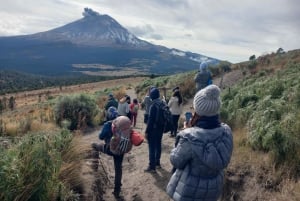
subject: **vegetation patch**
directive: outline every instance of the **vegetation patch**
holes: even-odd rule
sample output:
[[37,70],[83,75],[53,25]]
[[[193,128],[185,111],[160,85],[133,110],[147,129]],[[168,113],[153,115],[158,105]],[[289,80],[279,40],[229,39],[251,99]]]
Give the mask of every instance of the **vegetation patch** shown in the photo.
[[289,164],[293,169],[293,173],[299,173],[300,169],[299,129],[300,121],[299,117],[300,113],[299,108],[300,68],[300,64],[291,64],[286,69],[278,71],[274,75],[266,77],[261,77],[259,73],[254,76],[252,76],[233,87],[225,90],[222,96],[223,105],[221,113],[224,121],[229,123],[232,127],[237,128],[248,127],[248,141],[253,149],[265,151],[270,153],[273,159],[274,165],[280,165]]

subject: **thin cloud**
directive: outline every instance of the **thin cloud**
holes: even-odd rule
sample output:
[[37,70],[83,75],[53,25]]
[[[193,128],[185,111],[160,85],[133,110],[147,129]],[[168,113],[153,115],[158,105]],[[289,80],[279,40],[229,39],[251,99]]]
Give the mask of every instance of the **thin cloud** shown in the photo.
[[[298,0],[288,0],[284,1],[264,0],[257,2],[250,0],[239,1],[233,0],[188,0],[184,1],[180,0],[173,0],[167,1],[155,0],[151,1],[145,0],[128,0],[125,4],[123,0],[76,0],[72,1],[60,0],[48,0],[44,1],[26,0],[26,3],[19,1],[12,1],[0,0],[0,4],[5,6],[0,9],[0,35],[17,35],[34,33],[51,29],[71,22],[80,19],[84,8],[87,7],[100,14],[107,14],[111,16],[132,33],[141,38],[157,44],[186,51],[190,51],[221,59],[237,62],[247,60],[250,55],[256,54],[257,56],[265,52],[276,51],[280,46],[285,50],[298,49],[300,45],[300,16]],[[88,12],[83,14],[91,14]]]

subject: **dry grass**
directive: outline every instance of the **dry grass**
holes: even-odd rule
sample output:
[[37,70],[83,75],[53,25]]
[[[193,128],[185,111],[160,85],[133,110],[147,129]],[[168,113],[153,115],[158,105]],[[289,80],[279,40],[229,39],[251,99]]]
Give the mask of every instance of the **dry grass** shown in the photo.
[[291,180],[287,174],[286,176],[286,167],[282,167],[277,169],[272,165],[270,157],[265,153],[252,150],[250,146],[247,143],[247,130],[239,128],[233,131],[234,147],[232,158],[226,173],[226,182],[225,187],[228,194],[224,200],[234,200],[251,201],[255,200],[274,201],[296,201],[300,200],[300,184],[297,179]]
[[72,141],[70,146],[62,156],[62,161],[64,161],[61,168],[59,172],[59,177],[62,182],[67,186],[68,186],[72,189],[76,189],[76,191],[78,191],[82,193],[83,180],[81,177],[81,172],[82,162],[85,157],[90,149],[87,145],[81,142],[81,138],[80,133],[76,134],[73,135],[75,135]]
[[[4,95],[8,98],[12,96],[15,98],[16,102],[16,108],[22,108],[27,106],[31,106],[39,103],[40,102],[44,102],[47,100],[47,96],[50,96],[54,98],[59,96],[61,95],[79,93],[86,93],[90,94],[94,93],[98,91],[104,90],[108,88],[117,87],[125,87],[132,84],[140,82],[147,78],[143,77],[136,77],[134,78],[128,78],[112,80],[83,84],[77,85],[67,86],[60,88],[59,87],[47,88],[39,90],[28,91],[8,94]],[[3,94],[0,98],[1,100],[4,96]]]
[[233,131],[233,136],[234,144],[233,155],[232,159],[231,164],[237,166],[237,165],[248,164],[256,164],[256,166],[264,166],[270,162],[268,155],[262,152],[258,152],[251,149],[251,148],[247,143],[247,130],[243,128],[237,128],[237,129]]
[[[6,95],[9,97],[13,95],[16,99],[16,107],[13,111],[9,110],[4,111],[1,115],[2,125],[5,135],[12,136],[12,137],[17,136],[23,135],[30,131],[51,130],[55,128],[55,123],[53,110],[53,106],[48,101],[45,97],[46,94],[50,94],[50,96],[55,97],[64,95],[68,95],[77,93],[81,93],[94,94],[95,92],[102,91],[109,88],[113,89],[114,96],[118,100],[122,98],[126,94],[126,89],[146,78],[125,78],[127,79],[122,79],[99,82],[65,87],[61,90],[58,88],[51,88],[40,90],[30,91],[11,94]],[[103,108],[107,101],[107,96],[98,96],[98,100],[96,102],[99,108]],[[102,114],[100,114],[94,119],[101,119]],[[38,97],[42,93],[42,98]],[[95,122],[96,124],[100,122]]]

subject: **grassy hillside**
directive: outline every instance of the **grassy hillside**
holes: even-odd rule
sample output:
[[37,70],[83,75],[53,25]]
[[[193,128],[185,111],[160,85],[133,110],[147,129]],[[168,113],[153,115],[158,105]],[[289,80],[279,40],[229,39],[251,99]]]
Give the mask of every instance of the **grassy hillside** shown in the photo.
[[300,69],[300,63],[296,64],[287,64],[286,68],[277,71],[273,73],[269,73],[263,70],[234,86],[223,91],[222,99],[223,103],[221,114],[224,121],[229,123],[232,127],[237,128],[246,127],[247,131],[247,141],[253,149],[265,151],[269,152],[272,156],[275,164],[278,165],[285,163],[295,168],[292,172],[296,173],[300,171],[300,160],[299,156],[300,150],[299,145],[300,139],[299,135],[300,131]]

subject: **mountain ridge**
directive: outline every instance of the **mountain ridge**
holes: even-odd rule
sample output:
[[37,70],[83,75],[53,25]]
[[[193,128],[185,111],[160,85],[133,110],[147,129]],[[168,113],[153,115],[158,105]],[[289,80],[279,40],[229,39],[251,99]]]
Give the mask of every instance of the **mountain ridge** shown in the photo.
[[[0,37],[0,42],[2,45],[0,48],[0,69],[13,69],[30,73],[52,75],[67,74],[71,73],[75,74],[86,73],[92,74],[97,70],[97,75],[101,74],[105,69],[100,66],[109,66],[111,71],[130,68],[134,72],[138,74],[171,74],[188,70],[197,69],[200,62],[205,61],[214,64],[220,60],[199,54],[190,52],[186,52],[176,49],[152,44],[149,42],[140,39],[131,33],[114,19],[108,15],[101,15],[89,8],[85,8],[83,14],[84,17],[80,19],[59,27],[46,31],[28,35],[5,37]],[[99,66],[98,70],[89,68],[90,64],[96,64]]]

